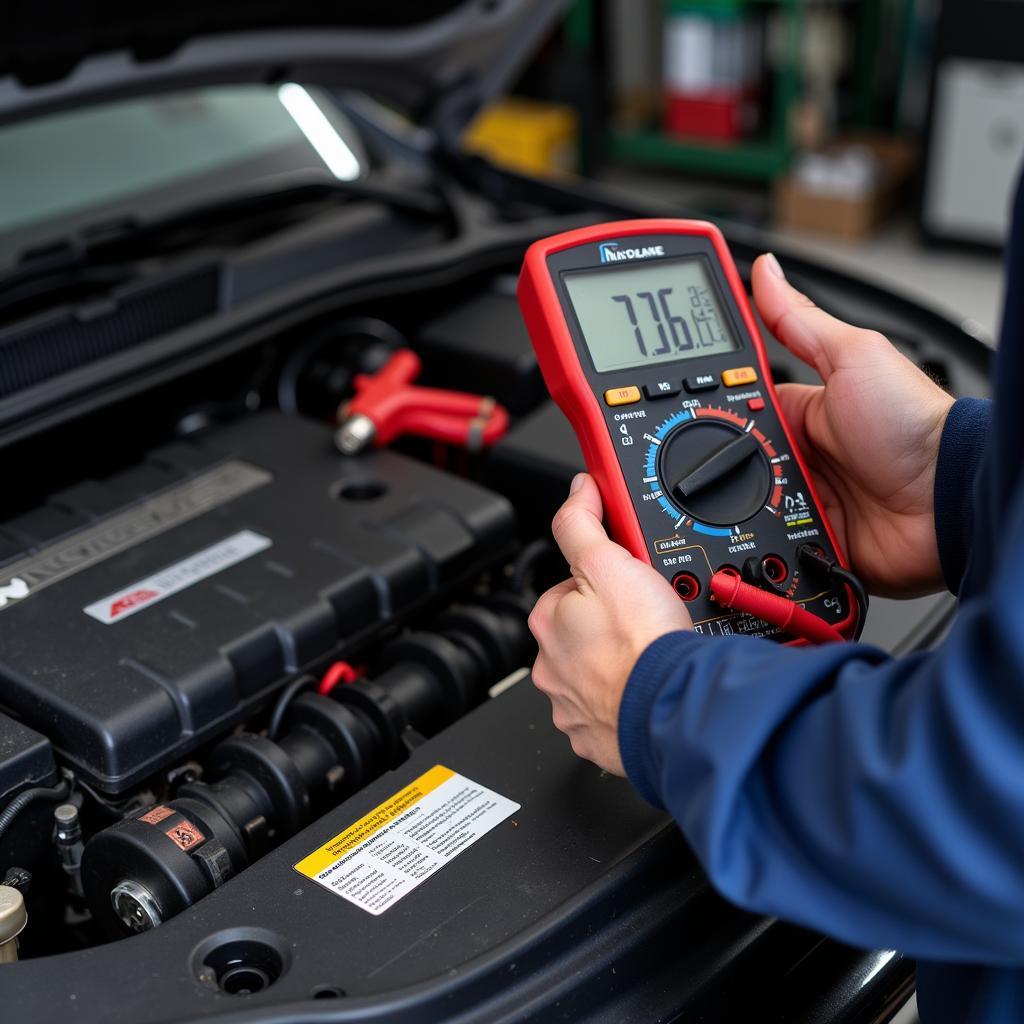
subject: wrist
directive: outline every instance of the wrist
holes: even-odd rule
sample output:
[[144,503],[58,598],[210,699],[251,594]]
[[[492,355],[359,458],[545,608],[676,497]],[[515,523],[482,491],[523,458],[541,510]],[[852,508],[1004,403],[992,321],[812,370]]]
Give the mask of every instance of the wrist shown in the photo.
[[934,535],[937,554],[941,567],[941,577],[952,593],[959,593],[974,533],[974,485],[988,437],[991,418],[991,403],[982,399],[964,398],[952,404],[944,420],[937,457],[934,484]]
[[643,797],[655,806],[663,806],[660,793],[659,766],[651,739],[651,720],[659,693],[692,644],[699,644],[707,642],[689,629],[660,635],[643,650],[628,677],[619,708],[617,732],[620,756],[628,778]]

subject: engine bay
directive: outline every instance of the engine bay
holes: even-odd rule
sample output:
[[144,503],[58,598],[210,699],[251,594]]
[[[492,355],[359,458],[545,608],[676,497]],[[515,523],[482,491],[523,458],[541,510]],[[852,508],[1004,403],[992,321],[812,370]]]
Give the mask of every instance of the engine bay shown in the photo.
[[[23,894],[28,922],[18,936],[20,964],[0,981],[6,1003],[47,1020],[118,962],[121,948],[155,968],[147,987],[118,994],[118,1011],[137,1021],[202,1016],[237,994],[283,1000],[344,997],[353,1014],[388,995],[388,1020],[413,1020],[396,991],[434,984],[414,1013],[461,1006],[482,1022],[514,994],[497,985],[485,1000],[474,986],[523,964],[578,977],[577,1009],[600,995],[602,1012],[614,1013],[615,971],[633,962],[637,982],[686,965],[688,1006],[703,1006],[736,976],[770,979],[811,954],[840,971],[835,948],[816,937],[734,911],[713,895],[671,823],[619,781],[575,759],[527,678],[534,651],[526,620],[538,592],[566,572],[548,540],[550,519],[583,461],[570,427],[546,394],[514,296],[514,261],[436,287],[338,307],[268,336],[262,342],[25,441],[15,450],[26,486],[0,530],[0,875]],[[397,907],[372,917],[303,877],[297,865],[417,783],[439,765],[518,809]],[[336,410],[352,398],[358,374],[373,374],[403,349],[417,353],[423,384],[491,397],[511,416],[505,436],[483,448],[414,438],[346,457],[334,442]],[[928,634],[948,618],[949,602],[930,598],[868,626],[884,642]],[[777,379],[801,379],[803,369],[768,339]],[[736,944],[757,947],[756,961],[737,955],[723,971],[719,950]],[[904,349],[920,362],[937,361],[936,353],[904,338]],[[685,923],[686,936],[650,954],[652,936],[676,934]],[[109,1007],[77,1005],[81,1020],[108,1019]]]

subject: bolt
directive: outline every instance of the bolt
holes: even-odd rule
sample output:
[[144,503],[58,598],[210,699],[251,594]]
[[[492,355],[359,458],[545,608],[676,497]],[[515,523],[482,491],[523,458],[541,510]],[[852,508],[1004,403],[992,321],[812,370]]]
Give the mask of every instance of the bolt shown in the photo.
[[346,419],[335,433],[334,441],[337,449],[341,454],[349,456],[360,453],[370,446],[376,433],[376,426],[370,418],[361,414],[357,414]]
[[58,805],[54,812],[58,840],[62,843],[73,843],[81,837],[81,829],[78,810],[75,805],[68,803]]

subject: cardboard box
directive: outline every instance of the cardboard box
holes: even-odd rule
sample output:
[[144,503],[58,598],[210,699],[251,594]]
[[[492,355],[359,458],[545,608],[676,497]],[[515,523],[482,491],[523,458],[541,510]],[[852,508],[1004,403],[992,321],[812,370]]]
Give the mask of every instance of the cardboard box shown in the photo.
[[862,195],[846,196],[812,188],[792,174],[779,179],[775,186],[774,202],[775,224],[781,228],[810,231],[856,240],[868,237],[900,206],[912,178],[916,160],[916,146],[904,140],[881,136],[849,136],[829,150],[837,153],[852,145],[865,146],[871,150],[881,170],[875,186]]

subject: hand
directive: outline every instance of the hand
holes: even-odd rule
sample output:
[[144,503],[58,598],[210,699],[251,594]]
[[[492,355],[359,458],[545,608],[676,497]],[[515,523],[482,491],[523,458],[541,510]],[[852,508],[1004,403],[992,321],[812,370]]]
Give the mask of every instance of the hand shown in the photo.
[[539,599],[528,622],[540,648],[533,670],[534,684],[552,700],[554,725],[568,735],[574,752],[615,775],[624,775],[617,737],[618,712],[628,675],[645,648],[659,636],[675,630],[692,628],[691,617],[669,583],[650,565],[639,560],[609,539],[602,524],[602,501],[594,480],[584,473],[573,480],[569,498],[554,517],[553,534],[570,568],[571,578],[555,586]]
[[781,384],[777,391],[784,414],[809,467],[825,511],[854,570],[871,590],[882,595],[909,597],[943,588],[935,530],[933,497],[936,463],[943,426],[953,399],[907,359],[882,334],[845,324],[819,309],[787,282],[774,255],[759,257],[753,268],[754,299],[765,325],[786,348],[817,372],[825,386]]

